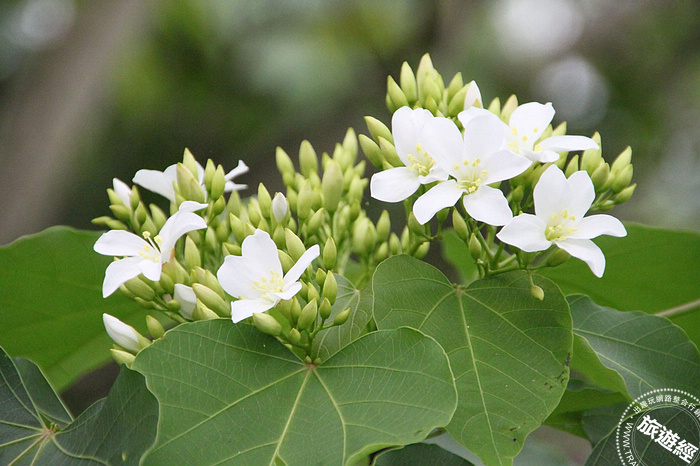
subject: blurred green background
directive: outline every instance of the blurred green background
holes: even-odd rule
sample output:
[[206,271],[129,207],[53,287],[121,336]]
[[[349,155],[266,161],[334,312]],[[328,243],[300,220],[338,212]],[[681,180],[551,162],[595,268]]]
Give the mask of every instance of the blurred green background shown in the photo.
[[[90,219],[109,213],[106,192],[114,176],[128,182],[139,168],[163,169],[181,159],[185,146],[203,163],[209,157],[231,169],[242,158],[252,171],[236,180],[254,187],[263,180],[272,193],[282,187],[272,160],[279,145],[294,157],[302,139],[308,139],[318,151],[331,151],[349,126],[366,133],[362,116],[371,115],[390,123],[384,100],[387,74],[397,77],[403,60],[415,68],[426,51],[447,82],[455,72],[462,72],[465,82],[476,79],[486,100],[516,93],[521,101],[551,101],[557,111],[555,123],[567,120],[570,134],[602,133],[604,157],[610,161],[629,144],[633,147],[637,190],[631,202],[613,211],[619,218],[667,227],[698,229],[700,222],[700,4],[695,0],[508,0],[485,1],[357,0],[346,1],[216,0],[163,1],[5,0],[0,6],[0,245],[58,223],[92,229]],[[562,455],[560,461],[577,463],[582,453],[575,449]]]

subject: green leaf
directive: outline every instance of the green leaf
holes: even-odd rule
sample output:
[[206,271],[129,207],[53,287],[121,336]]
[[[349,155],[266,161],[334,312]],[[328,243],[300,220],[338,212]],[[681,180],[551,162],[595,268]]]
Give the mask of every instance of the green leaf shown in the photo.
[[457,234],[453,229],[443,231],[443,239],[441,243],[442,251],[442,258],[456,269],[459,274],[461,283],[470,283],[478,278],[478,270],[474,261],[469,251],[468,247]]
[[545,297],[542,302],[531,296],[529,278],[526,273],[516,272],[474,282],[465,289],[454,286],[434,267],[408,256],[395,256],[379,264],[373,279],[374,315],[378,328],[385,329],[407,325],[435,338],[447,352],[455,376],[459,399],[458,408],[447,430],[456,440],[489,464],[510,464],[522,447],[525,437],[541,424],[557,405],[564,391],[568,377],[568,361],[572,347],[571,319],[567,302],[554,284],[540,277],[534,277],[535,283],[544,290]]
[[155,439],[158,410],[156,399],[147,391],[142,375],[127,369],[123,369],[108,396],[90,407],[74,421],[42,375],[38,367],[26,360],[13,360],[1,351],[0,356],[0,448],[0,464],[64,464],[68,465],[99,464],[138,464],[141,456]]
[[[556,282],[565,294],[581,293],[590,297],[598,304],[622,311],[636,310],[650,313],[654,313],[687,304],[700,310],[700,287],[697,280],[700,275],[700,234],[695,232],[669,230],[633,224],[626,224],[628,235],[622,238],[603,236],[595,240],[605,254],[607,263],[604,276],[599,279],[592,274],[585,263],[573,258],[559,267],[542,269],[540,273]],[[671,319],[674,323],[682,327],[696,344],[700,346],[700,312],[696,312]]]
[[[599,359],[600,364],[591,363],[576,368],[585,376],[590,374],[592,380],[600,382],[602,375],[600,365],[617,372],[623,378],[629,397],[635,398],[651,390],[669,387],[694,393],[700,392],[700,355],[696,347],[682,330],[667,319],[638,312],[621,312],[597,305],[590,298],[583,296],[571,296],[569,300],[576,335],[586,340]],[[608,386],[618,386],[615,381]]]
[[603,392],[595,389],[588,388],[580,390],[566,390],[559,404],[546,420],[545,424],[581,437],[590,438],[591,432],[586,428],[591,426],[591,417],[588,417],[596,407],[600,407],[609,410],[610,405],[622,402],[629,402],[628,397],[620,393]]
[[367,325],[371,318],[371,310],[373,299],[370,286],[361,291],[356,290],[352,283],[338,274],[336,278],[338,286],[337,298],[328,321],[332,322],[339,313],[348,308],[352,309],[348,321],[344,324],[319,332],[314,340],[313,351],[317,352],[318,356],[324,361],[341,349],[367,332]]
[[40,366],[55,389],[63,389],[82,374],[103,364],[110,359],[109,350],[112,343],[104,329],[101,314],[106,312],[135,327],[143,327],[144,311],[128,299],[118,293],[107,299],[102,298],[101,288],[105,269],[112,259],[95,253],[92,248],[100,233],[74,230],[66,227],[53,227],[35,235],[27,236],[0,248],[0,287],[2,291],[0,295],[0,343],[10,355],[27,357]]
[[406,465],[417,466],[432,466],[436,465],[447,466],[469,466],[474,464],[467,460],[446,450],[435,444],[428,444],[421,443],[409,445],[403,448],[390,450],[379,455],[374,463],[375,466],[402,466]]
[[161,411],[157,441],[145,460],[145,464],[170,464],[176,459],[181,464],[217,464],[221,462],[240,464],[344,464],[367,459],[370,454],[387,447],[418,442],[427,436],[433,428],[447,424],[457,404],[452,371],[443,350],[434,340],[412,329],[373,332],[354,341],[318,366],[306,365],[275,339],[246,324],[233,325],[229,320],[220,319],[180,325],[139,353],[132,367],[144,374],[149,388],[159,400]]

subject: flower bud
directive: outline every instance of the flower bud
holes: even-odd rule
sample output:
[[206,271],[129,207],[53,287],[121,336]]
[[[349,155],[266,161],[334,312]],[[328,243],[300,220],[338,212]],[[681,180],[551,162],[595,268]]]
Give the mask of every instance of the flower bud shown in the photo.
[[351,310],[352,309],[348,308],[339,313],[334,320],[333,325],[334,326],[338,326],[343,324],[348,320]]
[[328,237],[323,248],[322,257],[323,264],[326,269],[330,271],[335,267],[337,258],[337,249],[334,241],[332,237]]
[[140,203],[136,208],[134,214],[134,215],[136,219],[139,224],[143,224],[147,219],[148,217],[148,213],[143,203]]
[[387,81],[387,100],[390,104],[389,109],[392,113],[398,109],[404,106],[408,106],[408,101],[405,95],[400,87],[391,76],[388,76]]
[[413,212],[410,212],[408,218],[407,225],[410,231],[415,235],[419,237],[425,237],[426,227],[418,222]]
[[262,215],[256,199],[250,199],[247,210],[249,222],[256,227],[260,222],[262,218]]
[[389,248],[390,252],[392,255],[396,255],[400,254],[402,250],[401,245],[401,243],[398,237],[395,233],[391,233],[389,239]]
[[320,295],[319,292],[313,284],[312,282],[308,282],[307,284],[306,282],[307,287],[307,291],[306,296],[307,301],[310,301],[315,299],[318,300],[320,299]]
[[272,200],[270,195],[268,191],[261,182],[258,187],[258,204],[263,218],[270,218]]
[[361,179],[355,175],[350,184],[347,195],[347,199],[349,203],[359,203],[362,199],[365,185]]
[[596,192],[602,192],[606,184],[608,184],[608,179],[610,175],[610,166],[606,163],[602,163],[593,173],[591,176],[591,179],[595,188]]
[[272,238],[276,245],[278,249],[284,249],[286,243],[285,232],[285,228],[281,225],[277,225],[272,235]]
[[471,234],[469,241],[468,246],[470,254],[475,261],[481,259],[482,248],[480,243],[475,234]]
[[196,296],[192,288],[177,282],[174,286],[174,298],[179,304],[179,313],[184,317],[191,320],[193,319],[193,312],[196,306],[197,300]]
[[199,167],[193,155],[188,148],[185,148],[183,156],[183,161],[182,163],[198,181],[199,178]]
[[624,167],[621,171],[617,172],[614,176],[614,180],[611,186],[611,190],[615,193],[619,193],[624,189],[629,186],[633,176],[633,165],[629,164]]
[[241,210],[241,203],[240,196],[237,191],[230,192],[229,200],[226,207],[228,212],[237,216],[240,216]]
[[378,221],[376,225],[377,235],[377,241],[383,242],[387,240],[391,231],[391,224],[389,214],[386,210],[383,210]]
[[[448,101],[453,99],[455,95],[459,92],[464,89],[466,93],[466,90],[463,81],[461,73],[458,72],[454,75],[446,89],[446,96]],[[463,102],[463,96],[462,99]]]
[[338,285],[333,273],[329,271],[326,276],[323,286],[323,297],[329,300],[331,304],[335,303],[337,295]]
[[429,251],[430,246],[430,242],[426,241],[419,246],[413,256],[417,258],[417,259],[421,259],[425,257]]
[[344,137],[342,144],[342,146],[345,150],[345,152],[351,155],[350,164],[352,164],[355,162],[358,151],[358,142],[357,137],[355,132],[352,128],[348,128]]
[[293,232],[289,229],[285,229],[285,235],[286,247],[291,257],[294,261],[298,261],[301,256],[306,252],[306,248],[300,238]]
[[158,339],[163,337],[165,331],[161,323],[157,319],[150,315],[147,315],[146,318],[147,327],[151,335],[154,339]]
[[317,233],[320,229],[324,222],[325,216],[325,212],[323,207],[313,214],[307,223],[307,235],[313,235]]
[[293,175],[295,172],[295,168],[293,163],[291,159],[285,151],[281,147],[277,147],[275,156],[276,160],[276,165],[281,175]]
[[214,311],[210,309],[200,301],[198,301],[193,312],[193,319],[197,321],[204,320],[209,320],[216,319],[219,317]]
[[319,314],[321,318],[321,319],[325,320],[329,318],[331,314],[332,308],[332,306],[330,302],[327,298],[324,298],[319,308]]
[[218,242],[215,230],[210,226],[208,226],[205,235],[205,248],[210,252],[217,252],[219,248],[220,244]]
[[277,223],[282,223],[287,215],[288,209],[288,205],[287,200],[283,194],[278,192],[275,196],[271,203],[271,208],[273,217]]
[[622,171],[625,167],[629,165],[631,161],[632,151],[631,146],[627,146],[618,156],[613,163],[611,169],[612,173],[616,174]]
[[136,355],[117,349],[111,348],[110,351],[113,358],[118,364],[123,364],[130,367],[134,360]]
[[109,208],[117,219],[126,222],[130,221],[131,215],[131,209],[123,205],[115,204],[111,204]]
[[240,243],[245,239],[245,226],[242,220],[237,216],[232,213],[229,216],[229,221],[231,229],[232,235],[233,233],[235,239]]
[[275,336],[279,336],[282,331],[282,327],[280,323],[272,316],[268,314],[264,313],[253,313],[252,316],[253,325],[260,331],[268,335]]
[[367,217],[363,217],[355,223],[353,230],[353,249],[355,253],[361,256],[366,255],[374,249],[377,237],[375,228],[371,221]]
[[313,192],[311,188],[310,184],[307,180],[300,188],[296,203],[296,211],[299,218],[301,220],[307,219],[313,206],[314,198]]
[[167,220],[167,216],[165,214],[162,209],[154,204],[150,204],[149,207],[151,217],[157,230],[160,231]]
[[299,151],[300,171],[305,177],[309,177],[311,173],[318,173],[318,158],[315,151],[312,146],[308,140],[305,140],[301,143]]
[[204,175],[204,185],[207,190],[211,191],[211,186],[215,171],[216,171],[216,164],[209,158],[205,166]]
[[497,114],[495,115],[500,115],[501,111],[501,108],[500,99],[497,97],[492,100],[487,109],[488,110],[492,113]]
[[381,168],[383,163],[383,156],[381,151],[378,145],[373,140],[366,136],[360,133],[359,138],[359,142],[364,154],[371,163],[377,168]]
[[215,292],[206,286],[199,283],[193,283],[192,288],[198,300],[200,301],[219,316],[226,317],[230,316],[231,310],[230,304],[225,301]]
[[292,328],[289,333],[287,340],[294,345],[299,345],[301,342],[301,335],[299,331],[295,328]]
[[222,166],[218,165],[214,173],[210,188],[209,189],[210,193],[210,197],[212,200],[216,200],[220,199],[223,195],[225,191],[225,183],[226,185],[225,173]]
[[563,249],[559,249],[552,254],[547,260],[547,266],[555,267],[564,263],[571,257],[569,253]]
[[404,62],[401,67],[400,76],[399,83],[400,81],[400,86],[407,100],[410,104],[414,103],[418,98],[416,78],[411,68],[407,62]]
[[367,116],[364,118],[368,129],[374,140],[378,142],[382,139],[384,139],[392,145],[393,145],[393,137],[391,132],[387,126],[377,119],[371,116]]
[[530,287],[530,292],[533,297],[541,301],[544,299],[544,292],[542,288],[534,284]]
[[511,202],[515,204],[519,204],[522,200],[524,196],[524,189],[522,185],[518,185],[511,191],[510,200]]
[[317,300],[311,300],[302,310],[297,321],[296,327],[300,330],[312,330],[312,326],[316,323],[316,319],[318,314],[317,304]]
[[385,259],[388,256],[389,252],[389,246],[387,242],[383,242],[377,249],[375,254],[374,257],[374,261],[378,263]]
[[592,139],[598,144],[599,148],[597,149],[589,149],[584,151],[581,158],[581,169],[587,171],[591,176],[593,173],[603,161],[602,156],[602,148],[600,135],[597,131],[593,136]]
[[185,247],[184,252],[185,264],[187,268],[192,269],[196,267],[201,266],[201,256],[196,244],[194,242],[188,235],[185,240]]
[[152,301],[155,297],[155,292],[150,286],[145,283],[140,278],[136,277],[129,280],[124,283],[124,285],[127,289],[133,296],[138,297],[147,301]]
[[577,171],[579,171],[579,157],[580,156],[576,155],[571,158],[571,159],[567,165],[565,171],[565,175],[567,178]]
[[141,202],[140,195],[137,186],[132,186],[131,190],[130,199],[130,206],[132,210],[136,209]]
[[113,341],[126,350],[132,353],[137,353],[142,349],[150,345],[150,341],[141,335],[132,327],[124,323],[115,317],[105,313],[103,315],[103,323],[108,334]]
[[285,251],[279,250],[278,251],[278,255],[284,273],[287,273],[293,266],[295,262]]
[[450,116],[455,116],[459,114],[464,108],[464,104],[467,96],[468,90],[468,86],[464,86],[460,89],[451,97],[448,96],[449,102],[447,109],[447,114]]
[[621,191],[615,196],[614,201],[615,204],[621,204],[628,201],[631,197],[637,185],[636,183],[629,186]]
[[322,182],[323,206],[325,210],[332,213],[336,211],[342,195],[343,193],[343,174],[340,166],[337,161],[331,160],[328,163],[323,175]]
[[323,285],[327,275],[326,271],[319,267],[316,271],[315,279],[316,283],[320,286]]
[[199,182],[187,167],[181,163],[178,163],[176,168],[177,178],[177,192],[186,200],[190,200],[202,203],[205,201],[205,195]]

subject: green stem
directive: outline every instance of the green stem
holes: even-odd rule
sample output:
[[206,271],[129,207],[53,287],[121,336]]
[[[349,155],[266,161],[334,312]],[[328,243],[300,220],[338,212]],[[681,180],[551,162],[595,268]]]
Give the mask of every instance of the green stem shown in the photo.
[[655,316],[664,317],[671,319],[677,318],[700,310],[700,299],[696,299],[698,300],[691,301],[678,306],[654,313]]

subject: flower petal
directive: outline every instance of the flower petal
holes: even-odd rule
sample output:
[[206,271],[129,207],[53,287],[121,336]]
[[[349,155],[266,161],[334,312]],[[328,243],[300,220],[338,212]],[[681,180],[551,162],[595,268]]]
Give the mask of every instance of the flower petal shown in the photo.
[[133,233],[122,230],[112,230],[101,235],[94,245],[94,250],[101,254],[111,256],[138,256],[145,248],[150,246],[144,239]]
[[141,347],[135,330],[130,326],[124,323],[115,317],[105,313],[103,315],[103,323],[108,334],[113,341],[125,349],[135,353],[140,351]]
[[254,289],[254,281],[259,280],[263,276],[253,260],[245,257],[229,255],[224,260],[224,262],[217,272],[217,277],[223,289],[230,295],[240,299],[256,299],[263,295],[261,291]]
[[588,137],[575,135],[562,135],[560,136],[553,136],[545,139],[538,143],[543,149],[556,152],[574,151],[579,150],[598,149],[599,147],[595,141]]
[[159,281],[161,276],[162,266],[162,261],[155,262],[155,261],[146,259],[139,262],[139,267],[143,275],[150,280],[155,281]]
[[467,109],[466,109],[458,114],[458,118],[461,123],[465,128],[471,120],[476,117],[481,115],[492,114],[490,111],[483,108],[472,107]]
[[320,254],[320,250],[318,245],[314,245],[309,248],[289,270],[283,279],[285,286],[285,291],[288,285],[297,281],[306,269]]
[[468,85],[467,92],[465,96],[464,105],[464,111],[474,106],[479,107],[483,107],[483,103],[481,94],[478,86],[475,81],[471,81]]
[[535,151],[533,150],[521,149],[521,154],[533,162],[547,163],[556,161],[560,158],[559,154],[553,151],[549,150],[541,150]]
[[568,183],[570,187],[571,197],[567,206],[571,214],[581,219],[589,209],[595,198],[595,189],[589,174],[585,171],[577,171],[568,178]]
[[142,273],[139,264],[146,259],[136,256],[138,257],[129,257],[110,263],[105,272],[105,277],[103,283],[102,291],[105,298],[111,295],[118,289],[120,285]]
[[551,242],[546,239],[545,234],[546,225],[541,219],[534,215],[528,214],[520,214],[512,219],[509,223],[504,226],[496,236],[502,241],[513,246],[517,247],[522,250],[528,252],[542,251],[547,249],[551,246]]
[[388,169],[384,171],[376,173],[372,176],[370,183],[370,193],[371,197],[384,202],[399,202],[409,197],[417,190],[420,185],[416,173],[405,167],[398,167]]
[[409,107],[401,107],[393,114],[392,121],[392,133],[397,154],[407,167],[410,163],[407,156],[414,153],[417,145],[422,143],[421,138],[425,124],[434,117],[431,112],[425,109],[412,109]]
[[615,217],[605,214],[601,214],[585,217],[578,222],[577,227],[577,231],[569,235],[568,238],[577,239],[590,239],[602,235],[607,235],[621,237],[626,236],[626,230],[623,224]]
[[499,150],[504,141],[504,136],[507,126],[494,114],[488,112],[473,119],[465,126],[464,135],[464,143],[462,153],[463,160],[474,161],[479,158],[483,161],[492,154]]
[[226,174],[225,177],[226,180],[229,181],[238,176],[246,173],[249,171],[249,167],[241,160],[239,160],[238,165],[233,169]]
[[486,178],[481,181],[487,184],[510,179],[524,172],[532,163],[530,160],[507,150],[499,150],[483,161],[482,166],[487,173]]
[[512,213],[507,200],[501,190],[482,185],[475,193],[464,195],[463,202],[466,211],[474,219],[488,224],[497,226],[504,225],[512,219]]
[[553,119],[555,112],[551,103],[543,104],[535,102],[531,102],[519,106],[513,112],[509,121],[509,126],[517,131],[517,137],[521,140],[525,136],[530,143],[530,147],[541,135]]
[[453,206],[462,195],[463,191],[457,186],[456,180],[448,180],[438,184],[417,199],[413,206],[413,213],[420,224],[424,224],[430,220],[438,211],[444,208]]
[[176,170],[176,165],[172,165],[163,172],[155,170],[148,170],[144,169],[137,171],[132,181],[137,184],[148,190],[161,195],[174,203],[176,202],[173,184],[177,179]]
[[180,303],[180,314],[189,319],[193,319],[193,312],[196,306],[196,296],[192,288],[183,284],[178,283],[174,285],[174,299]]
[[231,318],[233,323],[237,323],[253,315],[253,313],[261,313],[266,311],[275,306],[276,302],[266,299],[240,299],[242,300],[235,301],[231,303]]
[[553,164],[542,174],[534,189],[533,197],[535,206],[536,215],[547,223],[552,215],[558,215],[564,208],[569,208],[572,195],[570,186],[563,172]]
[[114,191],[125,206],[130,206],[130,202],[131,188],[125,183],[117,178],[113,178],[113,187]]
[[425,151],[437,164],[433,169],[439,168],[446,175],[441,180],[447,179],[446,173],[454,173],[453,164],[462,162],[461,155],[464,142],[461,132],[452,120],[440,117],[436,117],[425,124],[425,135],[423,139],[423,147]]
[[253,235],[246,237],[241,245],[242,251],[242,256],[245,260],[249,269],[258,271],[252,279],[257,279],[264,276],[268,277],[271,271],[282,277],[282,269],[276,245],[267,232],[257,228]]
[[566,240],[554,241],[556,245],[568,252],[572,256],[576,257],[587,263],[593,274],[600,278],[604,273],[606,261],[604,255],[598,246],[588,239],[577,239],[567,238]]
[[161,251],[161,262],[167,262],[175,245],[180,237],[191,231],[208,227],[206,221],[197,214],[192,213],[193,210],[199,210],[207,205],[190,201],[182,202],[180,209],[166,221],[159,233],[162,241],[159,247]]
[[300,291],[302,287],[301,283],[297,282],[292,282],[294,283],[285,284],[283,291],[278,293],[269,293],[269,295],[274,296],[282,300],[289,300],[294,296]]

